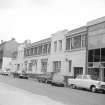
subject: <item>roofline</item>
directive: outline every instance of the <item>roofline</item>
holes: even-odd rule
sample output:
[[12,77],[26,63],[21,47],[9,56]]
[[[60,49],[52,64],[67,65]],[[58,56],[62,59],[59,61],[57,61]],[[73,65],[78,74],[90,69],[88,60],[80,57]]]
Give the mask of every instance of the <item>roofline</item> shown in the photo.
[[87,25],[88,27],[94,25],[105,22],[105,16],[100,18],[87,22]]
[[77,34],[82,32],[86,32],[87,30],[87,26],[83,26],[69,31],[68,32],[66,35],[67,36]]

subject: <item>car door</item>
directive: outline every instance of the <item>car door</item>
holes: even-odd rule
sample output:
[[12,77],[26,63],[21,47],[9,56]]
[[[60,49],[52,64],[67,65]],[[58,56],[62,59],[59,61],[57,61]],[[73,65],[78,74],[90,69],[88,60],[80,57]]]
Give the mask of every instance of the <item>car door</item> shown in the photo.
[[84,88],[88,88],[89,86],[89,79],[87,75],[83,75],[82,84],[83,89]]
[[77,78],[75,80],[75,84],[77,87],[81,87],[82,77],[82,75],[81,75],[77,76]]

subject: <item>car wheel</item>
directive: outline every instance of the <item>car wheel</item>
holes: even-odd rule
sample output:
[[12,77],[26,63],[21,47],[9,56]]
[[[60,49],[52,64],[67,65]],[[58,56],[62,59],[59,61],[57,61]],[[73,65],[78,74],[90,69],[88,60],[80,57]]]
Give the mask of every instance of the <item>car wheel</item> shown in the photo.
[[75,83],[74,85],[73,83],[71,86],[72,89],[75,89],[76,87]]
[[91,91],[95,93],[96,92],[96,88],[97,87],[93,86],[91,87]]
[[52,86],[56,85],[54,84],[56,83],[51,83]]

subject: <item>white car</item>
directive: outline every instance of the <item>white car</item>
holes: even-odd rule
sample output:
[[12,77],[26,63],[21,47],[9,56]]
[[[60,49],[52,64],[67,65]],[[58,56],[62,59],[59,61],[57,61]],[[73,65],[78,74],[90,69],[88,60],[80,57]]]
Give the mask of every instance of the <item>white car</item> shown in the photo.
[[99,81],[95,76],[89,75],[79,75],[74,79],[68,79],[68,85],[73,88],[77,88],[78,87],[88,89],[92,91],[92,92],[96,92],[97,90],[101,90],[105,92],[105,82]]
[[64,76],[63,75],[59,73],[55,73],[52,78],[52,83],[50,84],[55,85],[64,86]]

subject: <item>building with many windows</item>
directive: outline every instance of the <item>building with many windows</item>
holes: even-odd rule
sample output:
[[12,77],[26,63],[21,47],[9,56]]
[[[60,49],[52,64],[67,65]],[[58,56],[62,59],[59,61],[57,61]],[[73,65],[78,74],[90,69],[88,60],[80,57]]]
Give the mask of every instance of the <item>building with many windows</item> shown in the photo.
[[66,66],[65,67],[66,69],[70,74],[71,75],[75,77],[76,76],[79,74],[85,74],[86,66],[85,68],[86,64],[86,41],[87,31],[87,27],[85,26],[69,31],[66,35],[65,38],[66,42],[65,55]]
[[75,76],[79,74],[85,73],[85,69],[86,53],[86,49],[85,45],[87,32],[87,28],[85,26],[71,31],[65,30],[59,31],[53,34],[52,34],[51,38],[45,39],[38,42],[33,43],[26,47],[25,46],[24,55],[24,60],[25,70],[29,71],[27,72],[30,73],[38,73],[40,74],[48,72],[61,73],[62,75],[69,76]]
[[55,73],[60,73],[65,75],[67,73],[65,67],[65,35],[67,34],[68,30],[61,30],[63,31],[59,31],[53,34],[52,33],[51,40],[51,48],[50,63],[50,70]]
[[25,46],[24,53],[24,59],[25,71],[26,69],[28,73],[41,73],[39,74],[48,72],[49,65],[49,61],[51,49],[51,38],[49,38],[33,43],[30,45],[26,47]]
[[[23,63],[24,69],[25,70],[29,73],[40,74],[49,72],[60,73],[63,75],[68,76],[73,76],[75,77],[80,74],[90,74],[94,75],[98,77],[103,81],[105,81],[105,17],[104,17],[88,22],[86,26],[80,27],[76,29],[70,31],[66,30],[59,31],[51,35],[51,37],[40,41],[29,44],[23,48],[24,50],[24,57],[21,59]],[[19,65],[16,67],[19,68]]]
[[88,42],[88,57],[87,55],[88,61],[88,65],[87,63],[88,67],[88,74],[92,74],[97,76],[97,77],[103,81],[105,81],[105,17],[103,17],[89,22],[87,23],[88,33],[88,40],[87,38]]

